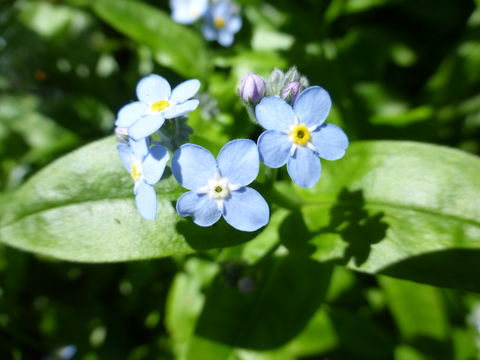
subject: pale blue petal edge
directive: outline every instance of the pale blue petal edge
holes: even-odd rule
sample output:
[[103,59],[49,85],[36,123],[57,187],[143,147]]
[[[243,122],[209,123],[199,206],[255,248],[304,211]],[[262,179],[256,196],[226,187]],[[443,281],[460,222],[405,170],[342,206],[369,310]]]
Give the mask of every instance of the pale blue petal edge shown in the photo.
[[193,144],[184,144],[178,149],[174,153],[171,166],[173,174],[177,181],[184,187],[190,190],[196,190],[207,185],[209,179],[215,176],[218,172],[217,162],[211,153],[201,146]]
[[173,90],[170,99],[171,102],[182,103],[191,98],[197,93],[200,87],[200,81],[196,79],[192,79],[183,82],[176,86]]
[[215,201],[211,199],[205,194],[198,194],[192,191],[189,191],[181,196],[177,201],[176,206],[177,211],[180,216],[192,216],[194,223],[202,227],[211,226],[219,220],[221,213]]
[[142,181],[137,187],[135,190],[136,204],[137,208],[141,215],[143,217],[148,220],[154,220],[156,217],[157,208],[156,195],[153,186],[149,185]]
[[224,218],[230,225],[239,230],[249,232],[257,230],[267,224],[269,220],[269,208],[267,203],[263,197],[255,190],[249,187],[244,187],[240,189],[232,192],[230,198],[224,201]]
[[254,181],[258,175],[259,169],[259,156],[257,146],[252,140],[244,139],[236,139],[229,142],[222,147],[217,158],[218,165],[221,175],[227,178],[231,184],[241,186],[247,185]]
[[337,160],[341,158],[345,155],[345,151],[349,144],[348,138],[341,128],[333,124],[322,124],[316,131],[312,132],[312,142],[319,156],[327,160]]
[[141,118],[131,126],[128,128],[128,132],[129,136],[135,140],[139,140],[148,136],[152,134],[160,128],[163,124],[165,120],[162,114],[151,114],[153,115],[148,115]]
[[160,76],[155,74],[151,74],[141,79],[137,85],[136,90],[137,96],[140,101],[148,105],[161,100],[167,100],[170,96],[171,92],[171,88],[167,80]]
[[320,159],[317,156],[313,151],[306,147],[297,147],[294,155],[288,159],[287,170],[289,175],[296,185],[306,188],[313,187],[318,181],[320,177],[321,171]]
[[134,102],[124,106],[119,110],[115,124],[116,126],[121,127],[128,128],[143,115],[144,115],[147,109],[147,105],[141,102]]
[[256,118],[261,126],[268,130],[288,131],[295,123],[295,114],[291,106],[282,99],[275,97],[264,97],[255,108]]
[[119,144],[118,146],[117,144],[117,149],[121,162],[124,167],[129,173],[131,172],[131,168],[133,164],[134,160],[132,152],[129,146],[125,144]]
[[312,86],[301,92],[294,104],[293,109],[300,122],[308,127],[319,126],[326,120],[331,108],[331,100],[327,91],[318,86]]
[[263,163],[269,167],[274,168],[278,168],[286,164],[292,144],[289,138],[289,135],[283,133],[276,130],[268,130],[261,134],[258,140],[258,147],[260,155],[260,159]]
[[197,108],[199,104],[199,100],[195,99],[191,99],[193,100],[188,100],[183,103],[175,105],[172,107],[162,112],[162,114],[165,119],[169,119],[181,116],[196,109]]
[[143,163],[143,173],[145,181],[148,184],[153,185],[158,182],[163,174],[164,170],[169,159],[169,155],[167,150],[160,145],[156,145],[151,148]]

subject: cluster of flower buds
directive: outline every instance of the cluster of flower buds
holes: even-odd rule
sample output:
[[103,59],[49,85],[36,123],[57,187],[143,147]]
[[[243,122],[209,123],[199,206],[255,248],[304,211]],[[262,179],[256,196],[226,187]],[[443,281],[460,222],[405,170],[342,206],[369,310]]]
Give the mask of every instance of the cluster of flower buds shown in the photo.
[[242,20],[239,14],[239,6],[229,0],[212,0],[210,3],[209,0],[171,0],[170,4],[172,11],[172,17],[174,21],[183,24],[191,24],[200,19],[204,20],[202,27],[202,32],[205,38],[210,41],[217,41],[221,46],[228,47],[233,43],[234,35],[242,28]]
[[276,68],[271,72],[266,81],[262,76],[253,73],[249,73],[242,79],[238,90],[251,120],[256,122],[256,118],[254,110],[256,105],[265,97],[275,96],[284,99],[288,104],[293,104],[298,96],[304,89],[308,87],[308,80],[297,71],[296,67],[292,67],[286,73]]

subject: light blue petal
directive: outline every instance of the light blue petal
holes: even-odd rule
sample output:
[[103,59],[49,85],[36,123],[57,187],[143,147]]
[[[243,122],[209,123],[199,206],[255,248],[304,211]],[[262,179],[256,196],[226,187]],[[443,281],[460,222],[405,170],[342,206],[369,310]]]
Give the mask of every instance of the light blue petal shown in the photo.
[[287,164],[287,170],[290,177],[297,185],[305,188],[309,188],[315,185],[320,178],[321,170],[320,160],[314,152],[307,147],[298,146],[296,150],[294,156],[290,157]]
[[234,35],[232,33],[225,30],[221,31],[220,31],[218,35],[218,39],[217,39],[219,44],[225,47],[228,47],[232,45],[234,39]]
[[129,146],[125,144],[121,144],[117,145],[117,150],[122,164],[129,173],[131,172],[131,168],[133,164],[134,160],[132,152]]
[[275,130],[268,130],[261,134],[258,140],[258,147],[261,161],[269,167],[274,168],[278,168],[286,164],[292,144],[290,140],[288,135]]
[[302,91],[296,100],[293,107],[294,111],[301,123],[305,124],[308,127],[320,125],[324,122],[330,111],[331,105],[331,100],[327,91],[318,86],[313,86]]
[[172,10],[172,16],[173,20],[179,23],[186,24],[191,24],[202,16],[203,16],[207,9],[208,4],[208,0],[175,0],[170,2]]
[[183,82],[175,87],[172,92],[170,99],[173,102],[182,103],[194,96],[198,91],[200,87],[200,81],[196,79],[192,79]]
[[149,144],[150,142],[148,138],[143,138],[139,140],[134,140],[134,139],[130,137],[129,140],[129,145],[134,155],[137,159],[141,160],[148,154],[148,150]]
[[246,139],[237,139],[229,142],[221,149],[217,158],[218,165],[221,175],[227,178],[232,185],[244,186],[249,184],[257,178],[259,170],[259,156],[257,147],[254,141]]
[[231,197],[224,201],[224,217],[228,224],[241,231],[254,231],[267,224],[269,220],[269,208],[267,203],[261,195],[255,190],[249,187],[244,187],[236,191],[231,192]]
[[183,103],[174,106],[162,112],[162,114],[165,119],[169,119],[181,116],[196,109],[197,108],[199,104],[199,100],[195,99],[191,99],[193,100],[188,100]]
[[264,97],[256,107],[255,110],[257,120],[261,126],[268,130],[288,131],[295,122],[295,114],[291,106],[285,102],[285,100],[275,97]]
[[178,200],[176,206],[177,211],[180,216],[192,216],[194,222],[198,225],[203,227],[210,226],[217,222],[221,215],[221,213],[215,201],[211,199],[205,194],[197,194],[191,191],[182,195]]
[[335,125],[331,124],[322,124],[316,131],[312,132],[312,142],[317,151],[318,155],[322,158],[329,160],[337,160],[343,157],[345,153],[345,151],[349,144],[348,138],[341,128]]
[[136,205],[138,210],[143,217],[148,220],[154,220],[156,217],[157,208],[156,195],[153,186],[149,185],[142,181],[136,188]]
[[221,0],[216,2],[214,6],[212,8],[212,14],[213,18],[220,17],[227,19],[230,15],[232,11],[232,5],[230,1],[223,1]]
[[141,79],[137,85],[136,90],[137,96],[140,101],[148,105],[150,105],[158,101],[163,100],[167,100],[170,96],[171,92],[171,88],[167,80],[160,76],[155,74],[151,74]]
[[163,125],[164,121],[164,117],[160,114],[151,114],[153,115],[148,115],[141,118],[130,127],[128,128],[128,132],[129,136],[135,140],[139,140],[148,136],[152,134],[156,131]]
[[172,14],[172,18],[175,22],[186,25],[191,24],[197,20],[199,18],[196,16],[192,16],[191,12],[187,8],[179,7],[173,10]]
[[190,190],[196,190],[207,185],[208,180],[215,176],[218,171],[216,160],[210,152],[204,148],[200,146],[192,144],[184,144],[174,153],[172,161],[172,171],[177,181],[184,187]]
[[231,33],[236,33],[241,29],[242,25],[242,20],[240,16],[236,15],[235,15],[231,17],[227,25],[226,24],[226,29]]
[[159,181],[163,173],[169,158],[169,155],[166,149],[161,146],[157,145],[151,148],[143,163],[143,173],[145,181],[148,184],[153,185]]
[[218,32],[211,21],[206,21],[202,27],[202,32],[205,38],[206,39],[210,41],[215,40],[217,37],[218,36]]
[[119,110],[115,124],[116,126],[121,127],[128,128],[143,115],[144,115],[147,109],[147,105],[140,102],[133,102],[124,106]]

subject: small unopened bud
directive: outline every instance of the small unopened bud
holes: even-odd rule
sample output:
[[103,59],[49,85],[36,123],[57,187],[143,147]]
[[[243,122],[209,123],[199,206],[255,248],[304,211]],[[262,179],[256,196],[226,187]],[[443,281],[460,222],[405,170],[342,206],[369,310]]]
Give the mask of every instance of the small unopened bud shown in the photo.
[[252,103],[257,104],[265,95],[265,80],[260,76],[253,73],[248,73],[242,80],[239,89],[239,93],[243,100],[248,103]]
[[293,103],[301,91],[302,90],[302,86],[300,82],[296,81],[295,82],[291,82],[286,85],[282,90],[280,96],[288,102]]
[[115,129],[115,134],[117,141],[124,144],[128,144],[128,139],[129,141],[127,128],[117,127]]

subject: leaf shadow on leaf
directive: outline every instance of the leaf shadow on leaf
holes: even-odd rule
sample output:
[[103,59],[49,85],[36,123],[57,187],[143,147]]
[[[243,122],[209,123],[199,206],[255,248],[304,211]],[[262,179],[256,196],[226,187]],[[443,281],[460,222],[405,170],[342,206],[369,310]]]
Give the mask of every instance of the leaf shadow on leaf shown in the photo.
[[[384,274],[390,276],[409,280],[414,279],[418,282],[431,284],[439,286],[458,288],[469,291],[480,292],[480,273],[478,265],[478,260],[480,257],[480,250],[472,249],[449,249],[451,250],[438,251],[411,257],[388,266],[379,270],[378,273]],[[445,271],[445,264],[450,264],[449,271]],[[442,273],[442,277],[437,275]]]
[[365,208],[365,201],[362,190],[350,191],[344,188],[338,196],[337,204],[330,210],[330,223],[324,232],[335,232],[339,234],[343,240],[348,244],[343,256],[342,263],[347,264],[352,258],[357,266],[361,266],[369,257],[371,246],[382,241],[385,237],[388,228],[388,224],[382,221],[384,213],[380,212],[370,215]]
[[293,211],[285,220],[280,229],[280,236],[282,243],[290,250],[305,255],[311,255],[318,249],[315,245],[311,243],[312,239],[320,235],[327,234],[337,234],[347,245],[342,257],[338,262],[342,264],[347,264],[352,258],[357,266],[360,266],[368,259],[372,245],[378,243],[384,239],[388,228],[388,224],[382,221],[384,214],[382,211],[371,215],[365,208],[365,201],[362,190],[351,191],[344,188],[337,197],[336,204],[330,209],[329,220],[329,224],[316,231],[309,230],[300,211]]

